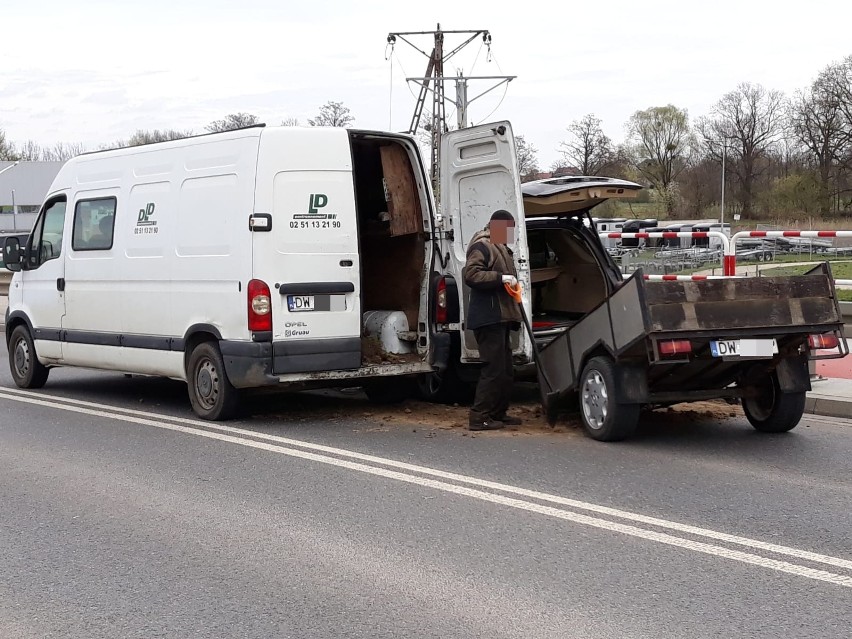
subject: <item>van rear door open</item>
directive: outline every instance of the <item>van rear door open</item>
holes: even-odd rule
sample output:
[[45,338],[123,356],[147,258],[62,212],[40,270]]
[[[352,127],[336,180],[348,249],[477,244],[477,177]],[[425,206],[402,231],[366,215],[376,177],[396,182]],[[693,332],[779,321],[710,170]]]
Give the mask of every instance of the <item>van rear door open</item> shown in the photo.
[[[514,253],[519,279],[523,286],[525,312],[530,313],[530,276],[524,212],[518,176],[515,144],[510,123],[506,121],[448,132],[442,135],[441,207],[444,217],[452,224],[453,234],[451,257],[459,284],[461,323],[465,324],[469,291],[462,281],[461,272],[465,263],[468,245],[475,234],[487,226],[494,211],[500,209],[509,211],[516,219],[515,243],[509,247]],[[472,331],[464,330],[461,341],[461,362],[476,362],[479,357],[478,348]],[[530,360],[532,347],[529,339],[522,330],[513,341],[514,354]]]
[[[355,369],[361,366],[361,311],[358,238],[349,138],[346,130],[309,131],[301,145],[297,131],[289,131],[285,143],[280,131],[268,129],[262,134],[258,165],[257,197],[252,218],[253,277],[269,286],[271,303],[273,354],[273,370],[275,374]],[[255,334],[254,339],[265,339],[269,336]]]

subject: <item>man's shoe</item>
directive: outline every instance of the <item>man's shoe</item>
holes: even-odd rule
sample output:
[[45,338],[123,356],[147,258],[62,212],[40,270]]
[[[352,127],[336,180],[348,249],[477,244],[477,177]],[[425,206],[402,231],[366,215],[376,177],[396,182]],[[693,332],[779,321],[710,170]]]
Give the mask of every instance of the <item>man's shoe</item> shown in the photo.
[[508,415],[504,415],[496,419],[501,422],[507,426],[519,426],[523,423],[520,418]]
[[489,419],[481,422],[473,422],[468,425],[468,430],[473,431],[478,431],[497,430],[505,428],[505,424],[499,420]]

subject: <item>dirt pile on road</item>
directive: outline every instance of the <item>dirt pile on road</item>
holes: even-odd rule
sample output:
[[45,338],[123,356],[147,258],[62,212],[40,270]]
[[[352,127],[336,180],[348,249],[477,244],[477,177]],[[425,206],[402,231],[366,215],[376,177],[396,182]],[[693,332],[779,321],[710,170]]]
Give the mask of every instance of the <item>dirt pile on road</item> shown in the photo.
[[[359,389],[350,389],[293,394],[268,400],[275,403],[268,414],[265,409],[257,416],[274,417],[291,422],[308,422],[325,421],[352,424],[357,432],[384,432],[395,428],[406,427],[431,431],[458,431],[467,436],[468,406],[435,404],[412,399],[397,405],[379,405],[370,403]],[[509,413],[523,420],[523,425],[488,434],[504,434],[509,436],[581,432],[580,415],[576,412],[562,412],[554,425],[548,424],[538,400],[537,391],[522,387],[517,389]],[[720,401],[707,401],[677,405],[642,415],[644,420],[675,420],[687,424],[691,421],[724,420],[742,416],[742,408]]]

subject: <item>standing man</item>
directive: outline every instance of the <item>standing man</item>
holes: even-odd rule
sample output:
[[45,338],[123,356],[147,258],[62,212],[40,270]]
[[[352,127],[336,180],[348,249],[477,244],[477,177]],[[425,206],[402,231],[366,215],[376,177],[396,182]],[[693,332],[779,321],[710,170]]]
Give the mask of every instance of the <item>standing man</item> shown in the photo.
[[481,371],[472,408],[469,417],[469,431],[502,429],[507,425],[519,425],[521,420],[507,415],[513,382],[512,351],[510,341],[510,331],[518,331],[522,319],[517,304],[505,290],[504,284],[517,285],[517,273],[512,252],[507,245],[515,242],[515,219],[507,210],[497,210],[492,215],[488,226],[473,237],[469,245],[463,274],[465,282],[470,289],[470,296],[466,328],[473,330],[484,366]]

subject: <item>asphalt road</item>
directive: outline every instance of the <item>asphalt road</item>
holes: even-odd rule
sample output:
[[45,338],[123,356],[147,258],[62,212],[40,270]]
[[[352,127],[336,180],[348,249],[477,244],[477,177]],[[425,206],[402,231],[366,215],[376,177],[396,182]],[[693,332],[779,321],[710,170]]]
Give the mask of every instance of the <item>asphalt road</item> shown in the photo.
[[319,419],[337,399],[280,397],[254,399],[250,416],[224,425],[195,420],[181,383],[86,371],[55,370],[42,392],[12,390],[4,347],[0,351],[0,638],[299,637],[849,637],[852,626],[852,422],[815,417],[784,437],[759,435],[740,419],[721,421],[650,414],[634,440],[616,445],[599,444],[574,433],[464,435],[461,431],[372,424],[350,399],[336,406],[337,419]]

